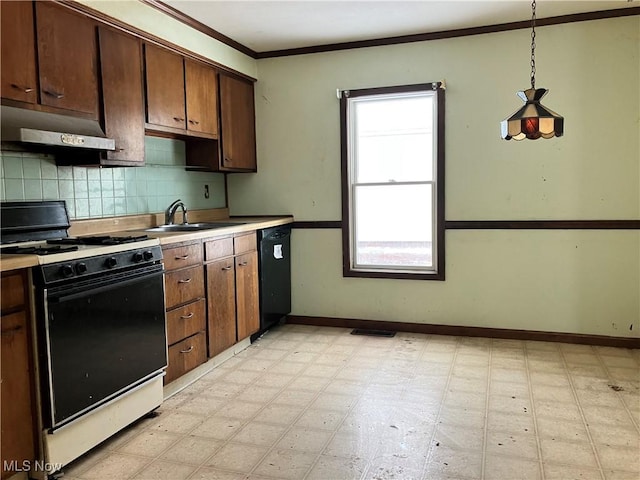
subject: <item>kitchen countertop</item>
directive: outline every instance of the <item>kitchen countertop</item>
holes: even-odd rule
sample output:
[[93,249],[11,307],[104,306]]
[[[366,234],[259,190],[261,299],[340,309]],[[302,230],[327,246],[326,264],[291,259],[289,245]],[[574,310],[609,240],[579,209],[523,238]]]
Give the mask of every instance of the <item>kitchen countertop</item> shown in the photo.
[[[161,245],[167,245],[216,237],[255,231],[259,229],[268,228],[288,224],[293,222],[293,217],[237,217],[228,219],[212,221],[208,223],[215,223],[238,222],[238,225],[229,226],[218,228],[184,232],[148,232],[144,230],[136,230],[132,231],[142,234],[146,234],[150,237],[159,239]],[[126,234],[133,234],[130,229]],[[125,232],[119,232],[124,234]]]
[[[186,232],[149,232],[142,228],[138,228],[113,232],[109,234],[116,236],[120,235],[145,234],[152,238],[157,238],[162,246],[168,245],[242,233],[292,223],[293,216],[272,216],[268,217],[236,217],[217,219],[209,223],[238,222],[238,225]],[[38,265],[38,255],[15,255],[0,255],[0,272],[32,267]]]

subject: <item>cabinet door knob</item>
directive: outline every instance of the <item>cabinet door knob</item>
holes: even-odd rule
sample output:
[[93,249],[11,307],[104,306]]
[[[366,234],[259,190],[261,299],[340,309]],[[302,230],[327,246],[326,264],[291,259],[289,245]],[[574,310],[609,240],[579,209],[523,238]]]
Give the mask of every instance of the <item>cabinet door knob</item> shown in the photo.
[[182,117],[173,117],[173,119],[177,122],[183,122],[184,120],[184,118]]
[[189,255],[187,254],[185,255],[179,256],[175,256],[175,260],[185,260],[189,258]]
[[179,318],[184,320],[192,318],[194,315],[193,311],[192,313],[191,311],[190,313],[186,315],[180,316],[181,317]]
[[191,120],[190,118],[189,123],[190,123],[194,125],[198,125],[200,122],[195,120]]
[[51,91],[48,90],[44,90],[44,93],[53,97],[57,99],[61,99],[64,98],[65,95],[64,94]]
[[30,87],[22,87],[16,84],[11,84],[11,87],[22,91],[25,93],[31,93],[34,89]]
[[190,278],[186,278],[188,279],[182,279],[178,280],[178,283],[182,284],[186,284],[191,282],[193,280]]
[[184,350],[180,350],[180,353],[186,354],[187,353],[191,353],[189,352],[193,351],[194,347],[192,344],[188,349]]
[[239,266],[247,266],[248,264],[248,262],[244,261],[245,262],[241,262],[240,261]]
[[232,266],[224,266],[226,267],[222,267],[221,270],[223,271],[227,271],[231,270]]

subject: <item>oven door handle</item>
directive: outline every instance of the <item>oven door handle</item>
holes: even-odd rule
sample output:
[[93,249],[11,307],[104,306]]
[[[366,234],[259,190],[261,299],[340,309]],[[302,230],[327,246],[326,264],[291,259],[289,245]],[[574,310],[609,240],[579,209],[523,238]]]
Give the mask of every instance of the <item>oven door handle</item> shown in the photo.
[[93,288],[85,289],[79,292],[73,293],[66,295],[56,295],[48,297],[49,302],[61,303],[75,300],[99,293],[106,292],[113,289],[129,285],[144,280],[163,275],[163,271],[158,271],[158,272],[136,276],[126,279],[122,279],[111,283]]

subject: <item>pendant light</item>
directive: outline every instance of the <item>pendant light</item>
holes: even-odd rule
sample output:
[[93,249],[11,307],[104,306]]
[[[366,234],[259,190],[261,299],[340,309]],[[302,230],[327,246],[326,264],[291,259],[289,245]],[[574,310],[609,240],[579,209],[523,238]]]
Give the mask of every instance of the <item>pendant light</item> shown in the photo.
[[541,88],[535,89],[535,75],[536,71],[535,60],[535,41],[536,1],[532,0],[531,60],[531,88],[517,93],[517,94],[526,104],[509,117],[501,122],[501,137],[506,140],[516,140],[546,138],[558,137],[563,136],[564,118],[541,104],[540,100],[545,96],[548,90]]

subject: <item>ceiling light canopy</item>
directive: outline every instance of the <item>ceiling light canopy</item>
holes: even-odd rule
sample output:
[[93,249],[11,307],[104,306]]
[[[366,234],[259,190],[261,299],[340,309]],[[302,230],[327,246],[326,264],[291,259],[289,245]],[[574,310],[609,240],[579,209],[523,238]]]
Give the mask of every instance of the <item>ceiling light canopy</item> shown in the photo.
[[535,89],[535,74],[536,70],[535,63],[535,22],[536,16],[535,12],[536,2],[533,0],[532,5],[531,59],[531,88],[516,93],[526,104],[509,117],[501,122],[501,137],[506,140],[516,140],[546,138],[558,137],[563,136],[564,118],[541,104],[540,101],[549,90],[543,88]]

